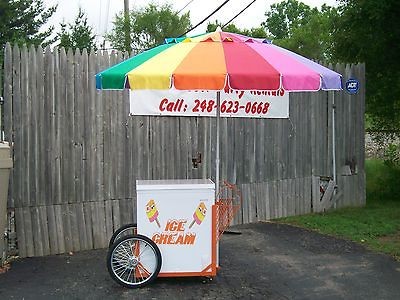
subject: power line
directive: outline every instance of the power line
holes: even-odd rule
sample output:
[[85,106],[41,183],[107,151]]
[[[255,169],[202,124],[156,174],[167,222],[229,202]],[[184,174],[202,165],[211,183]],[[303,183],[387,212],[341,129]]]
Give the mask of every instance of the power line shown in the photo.
[[187,31],[179,36],[180,37],[184,36],[185,35],[196,28],[202,24],[213,15],[218,11],[226,4],[231,0],[226,0],[209,15],[200,22],[193,27],[191,28]]
[[220,28],[223,28],[233,21],[235,19],[241,14],[257,0],[254,0],[250,3],[243,9],[231,19]]
[[183,8],[179,10],[177,14],[180,14],[187,6],[191,4],[194,0],[190,0]]

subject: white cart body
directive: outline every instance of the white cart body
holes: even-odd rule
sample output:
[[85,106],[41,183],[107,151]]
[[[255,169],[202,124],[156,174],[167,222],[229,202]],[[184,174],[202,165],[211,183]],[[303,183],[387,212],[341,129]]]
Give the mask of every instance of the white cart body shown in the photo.
[[215,185],[210,179],[194,179],[190,180],[140,180],[136,181],[137,197],[137,232],[150,238],[159,246],[162,257],[162,265],[159,277],[180,276],[215,276],[217,263],[217,242],[215,222],[216,215],[215,200]]

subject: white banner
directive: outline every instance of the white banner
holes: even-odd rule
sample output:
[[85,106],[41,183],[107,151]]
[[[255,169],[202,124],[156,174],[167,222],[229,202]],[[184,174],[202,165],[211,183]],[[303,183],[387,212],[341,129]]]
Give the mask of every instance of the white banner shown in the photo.
[[[173,90],[144,90],[130,91],[130,113],[133,115],[151,115],[174,116],[216,116],[216,91],[186,91],[171,89]],[[289,93],[282,90],[276,91],[234,91],[230,90],[229,92],[221,92],[221,98],[220,109],[222,117],[239,117],[262,118],[289,118]]]

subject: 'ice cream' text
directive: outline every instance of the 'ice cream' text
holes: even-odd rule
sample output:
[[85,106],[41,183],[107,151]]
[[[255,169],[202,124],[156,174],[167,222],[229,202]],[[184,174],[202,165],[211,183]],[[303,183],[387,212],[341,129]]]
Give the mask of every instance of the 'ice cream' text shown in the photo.
[[196,237],[196,233],[190,232],[185,233],[185,227],[188,220],[168,220],[164,229],[164,232],[160,233],[153,233],[152,240],[157,244],[171,244],[190,245],[194,245]]

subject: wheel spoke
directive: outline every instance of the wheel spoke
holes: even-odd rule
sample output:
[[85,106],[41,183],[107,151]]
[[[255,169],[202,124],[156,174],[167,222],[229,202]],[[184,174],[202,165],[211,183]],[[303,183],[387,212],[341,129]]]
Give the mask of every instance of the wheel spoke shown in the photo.
[[128,271],[128,267],[124,267],[124,266],[120,268],[119,267],[118,271],[113,270],[115,271],[115,272],[119,277],[123,278],[123,274],[126,273],[127,269]]
[[123,264],[127,264],[129,260],[128,258],[116,256],[114,258],[113,256],[112,262],[114,263]]
[[142,252],[139,252],[141,253],[137,256],[140,257],[141,257],[143,253],[147,251],[150,247],[147,247],[150,245],[146,244],[145,244],[143,248]]
[[116,253],[113,258],[113,261],[119,261],[123,262],[128,260],[128,257],[125,256],[118,253]]
[[123,244],[117,247],[115,251],[116,255],[118,255],[118,257],[124,258],[128,259],[131,255],[129,252],[129,246],[127,246]]
[[142,272],[140,270],[141,270],[145,273],[146,277],[149,277],[151,275],[151,271],[150,273],[139,261],[139,265],[138,263],[137,268],[138,268],[140,272],[141,274]]
[[117,249],[115,252],[115,256],[121,259],[128,259],[131,255],[124,249]]
[[140,281],[144,281],[147,277],[145,277],[144,278],[143,273],[140,268],[138,264],[136,271],[138,272],[135,272],[139,275],[136,277],[140,277]]
[[129,268],[125,265],[119,265],[118,267],[114,268],[112,268],[116,271],[118,271],[122,269],[127,269]]
[[130,279],[132,272],[133,269],[130,269],[128,274],[127,281],[130,281]]

